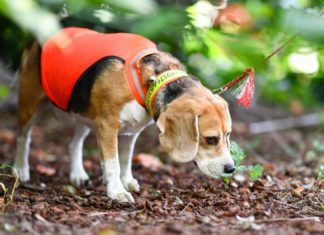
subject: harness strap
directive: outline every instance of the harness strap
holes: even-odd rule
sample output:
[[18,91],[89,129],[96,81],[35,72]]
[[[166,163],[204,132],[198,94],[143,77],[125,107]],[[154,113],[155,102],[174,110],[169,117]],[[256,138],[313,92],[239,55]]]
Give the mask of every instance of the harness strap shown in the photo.
[[147,92],[147,90],[144,84],[139,65],[139,61],[144,57],[151,54],[157,53],[159,51],[155,48],[146,48],[142,50],[141,50],[134,56],[133,56],[131,60],[126,60],[126,76],[133,95],[136,100],[142,107],[147,108],[145,103]]

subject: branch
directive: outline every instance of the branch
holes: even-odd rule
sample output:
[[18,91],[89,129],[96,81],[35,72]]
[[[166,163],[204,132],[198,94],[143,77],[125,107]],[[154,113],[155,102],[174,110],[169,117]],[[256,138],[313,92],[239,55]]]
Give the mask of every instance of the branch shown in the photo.
[[311,126],[319,125],[321,122],[321,118],[322,114],[318,113],[314,113],[312,114],[308,114],[298,117],[291,117],[282,119],[272,120],[260,122],[251,123],[249,126],[249,132],[252,134],[259,134],[289,129],[296,128]]

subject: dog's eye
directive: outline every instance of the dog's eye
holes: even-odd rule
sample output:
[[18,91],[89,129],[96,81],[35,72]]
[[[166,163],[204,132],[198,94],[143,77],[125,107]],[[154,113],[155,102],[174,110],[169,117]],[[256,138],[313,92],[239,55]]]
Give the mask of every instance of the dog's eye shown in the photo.
[[206,141],[207,144],[210,145],[217,145],[219,141],[219,137],[217,136],[208,136],[210,137],[205,137]]

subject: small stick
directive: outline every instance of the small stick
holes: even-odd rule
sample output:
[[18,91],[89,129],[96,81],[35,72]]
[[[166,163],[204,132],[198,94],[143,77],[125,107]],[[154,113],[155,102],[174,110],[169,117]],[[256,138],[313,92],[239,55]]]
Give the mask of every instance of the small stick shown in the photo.
[[100,216],[109,215],[113,214],[109,211],[105,211],[107,212],[93,212],[89,214],[88,213],[88,217],[93,217]]
[[298,34],[296,34],[291,37],[284,43],[278,48],[275,50],[264,59],[264,63],[265,62],[268,60],[273,56],[279,52],[288,44],[294,39],[298,36],[300,35]]
[[321,222],[319,217],[303,217],[299,218],[280,218],[270,219],[266,219],[262,220],[262,219],[259,220],[255,220],[254,223],[262,223],[279,222],[283,222],[288,221],[292,222],[299,221],[305,221],[312,220],[316,222]]
[[189,202],[185,207],[179,214],[180,215],[193,203]]

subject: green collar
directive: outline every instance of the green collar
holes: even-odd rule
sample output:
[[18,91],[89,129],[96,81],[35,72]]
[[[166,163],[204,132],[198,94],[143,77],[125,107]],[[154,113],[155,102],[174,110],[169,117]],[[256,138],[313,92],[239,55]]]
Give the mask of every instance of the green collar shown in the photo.
[[159,90],[167,85],[172,82],[184,76],[188,76],[189,75],[185,72],[181,70],[169,70],[164,72],[159,75],[158,76],[154,82],[149,88],[146,97],[146,105],[147,111],[151,114],[153,114],[154,101]]

